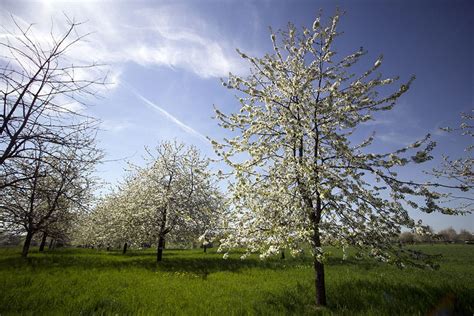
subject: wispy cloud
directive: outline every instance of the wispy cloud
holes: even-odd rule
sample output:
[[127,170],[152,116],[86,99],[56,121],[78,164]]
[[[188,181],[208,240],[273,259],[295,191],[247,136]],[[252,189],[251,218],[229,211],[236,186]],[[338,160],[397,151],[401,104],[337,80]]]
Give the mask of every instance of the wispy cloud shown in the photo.
[[133,94],[145,104],[170,121],[176,125],[181,129],[187,133],[196,137],[207,143],[209,142],[207,138],[202,134],[197,131],[190,126],[186,124],[164,109],[141,94],[135,89],[129,85],[125,83],[122,84],[127,87]]
[[397,132],[392,131],[385,133],[379,134],[378,133],[376,138],[381,141],[385,143],[388,143],[397,145],[402,146],[406,146],[413,143],[421,137],[413,137],[406,134],[397,133]]
[[117,133],[130,128],[134,126],[134,124],[128,120],[124,119],[120,119],[116,120],[105,120],[101,123],[101,127],[105,130],[113,133]]
[[221,77],[225,76],[230,72],[241,73],[248,68],[237,55],[230,40],[217,32],[215,27],[211,25],[204,18],[189,12],[178,5],[157,5],[152,8],[138,9],[125,2],[110,3],[106,2],[73,2],[56,0],[53,5],[47,1],[24,6],[6,5],[0,17],[8,30],[14,28],[10,13],[23,23],[35,23],[36,38],[50,39],[51,23],[53,23],[55,32],[59,34],[64,31],[66,22],[65,14],[79,21],[87,21],[81,28],[83,32],[92,32],[87,41],[78,42],[67,54],[72,61],[83,61],[92,58],[97,61],[109,65],[115,81],[119,82],[120,70],[125,63],[135,63],[146,67],[155,66],[165,66],[189,71],[202,78]]
[[393,124],[393,121],[389,119],[386,119],[378,118],[373,120],[367,121],[362,123],[362,125],[367,126],[374,126],[385,125],[389,125]]

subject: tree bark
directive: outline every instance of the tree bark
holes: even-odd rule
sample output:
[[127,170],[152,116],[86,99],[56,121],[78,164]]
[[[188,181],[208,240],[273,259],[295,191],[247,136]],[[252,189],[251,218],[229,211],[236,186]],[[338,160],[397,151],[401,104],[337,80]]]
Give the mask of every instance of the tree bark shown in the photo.
[[316,294],[315,301],[317,306],[327,306],[326,298],[325,283],[324,264],[318,260],[317,255],[321,250],[321,241],[319,227],[322,211],[322,202],[320,196],[319,198],[319,192],[317,197],[316,202],[315,212],[311,213],[311,220],[313,224],[314,233],[313,237],[314,257],[315,282]]
[[44,249],[46,242],[47,237],[47,233],[44,232],[42,238],[39,249],[40,252],[43,252],[44,250]]
[[285,258],[285,251],[283,250],[281,250],[281,260],[284,260]]
[[52,237],[48,246],[48,250],[51,250],[53,246],[54,239]]
[[158,241],[157,254],[157,262],[161,262],[162,261],[162,257],[164,246],[165,241],[164,236],[160,236]]
[[[321,220],[321,216],[323,208],[319,190],[316,193],[316,205],[314,205],[314,201],[312,195],[308,189],[307,186],[298,174],[297,183],[304,202],[309,212],[309,216],[314,229],[313,241],[314,253],[315,286],[316,290],[316,294],[315,301],[317,306],[327,306],[326,299],[324,272],[324,264],[317,259],[317,254],[320,250],[321,244],[319,228],[319,224]],[[315,131],[314,144],[314,178],[316,183],[319,183],[319,175],[317,165],[318,165],[319,151],[319,134],[318,125],[317,110],[315,107],[314,118]],[[303,165],[304,154],[305,150],[304,145],[304,137],[299,137],[299,144],[295,143],[293,150],[294,157],[298,157],[298,163]],[[300,123],[300,114],[298,109],[297,118],[299,125]],[[320,76],[318,86],[321,87],[322,78]],[[316,105],[319,101],[319,90],[316,100]],[[295,103],[298,104],[298,99],[296,99]],[[320,70],[322,66],[320,63]]]
[[316,289],[316,305],[319,306],[325,306],[327,305],[326,298],[325,286],[324,269],[324,264],[320,262],[315,258],[314,261],[314,268],[316,275],[315,283]]
[[315,224],[314,241],[315,248],[314,261],[314,268],[316,276],[315,278],[316,296],[316,306],[327,306],[326,297],[325,285],[324,264],[318,261],[316,254],[321,246],[321,244],[319,232],[319,228]]
[[29,249],[33,235],[33,233],[29,232],[28,232],[26,236],[22,251],[22,257],[25,258],[27,257]]
[[203,249],[204,253],[207,253],[207,245],[203,245]]
[[125,254],[127,250],[128,244],[126,243],[124,243],[123,250],[123,254]]

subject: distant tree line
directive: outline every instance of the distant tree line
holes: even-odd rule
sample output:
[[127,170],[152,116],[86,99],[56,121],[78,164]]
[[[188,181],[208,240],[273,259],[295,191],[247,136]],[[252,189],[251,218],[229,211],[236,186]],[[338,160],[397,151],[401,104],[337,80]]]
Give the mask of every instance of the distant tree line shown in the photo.
[[469,231],[465,229],[461,229],[458,233],[454,228],[450,227],[449,228],[443,229],[435,233],[430,229],[431,232],[428,234],[418,234],[415,232],[405,231],[407,232],[402,232],[399,236],[399,241],[403,244],[426,243],[438,243],[442,242],[447,243],[474,243],[474,234]]

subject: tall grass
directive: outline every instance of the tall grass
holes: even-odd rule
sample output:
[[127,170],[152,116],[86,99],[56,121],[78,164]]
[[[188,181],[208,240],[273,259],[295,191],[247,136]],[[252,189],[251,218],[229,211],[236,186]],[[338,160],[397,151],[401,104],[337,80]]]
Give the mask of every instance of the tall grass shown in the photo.
[[309,258],[277,258],[261,261],[254,257],[244,260],[239,260],[239,254],[231,255],[229,259],[223,260],[221,255],[209,250],[207,254],[199,250],[166,250],[163,263],[156,264],[153,251],[132,251],[124,256],[118,251],[114,252],[80,249],[60,249],[43,253],[33,251],[27,260],[19,259],[19,249],[0,249],[0,315],[14,314],[33,315],[49,314],[98,315],[132,314],[143,315],[241,315],[246,314],[269,315],[317,315],[321,314],[354,315],[423,315],[445,311],[458,315],[471,315],[474,310],[474,245],[427,245],[418,247],[431,254],[442,253],[441,268],[435,271],[412,269],[403,270],[369,261],[359,261],[352,257],[344,261],[338,250],[329,258],[326,268],[328,307],[324,309],[316,309],[313,304],[314,290],[314,276]]

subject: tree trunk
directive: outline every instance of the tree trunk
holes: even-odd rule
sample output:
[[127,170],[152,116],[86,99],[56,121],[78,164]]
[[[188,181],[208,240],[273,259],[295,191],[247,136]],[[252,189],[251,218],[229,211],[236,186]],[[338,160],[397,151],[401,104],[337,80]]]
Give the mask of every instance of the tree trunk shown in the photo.
[[285,258],[285,251],[283,250],[281,250],[281,259],[284,260]]
[[164,236],[160,236],[158,241],[157,254],[157,262],[158,262],[162,261],[162,257],[164,246],[165,241]]
[[327,306],[326,298],[325,283],[324,264],[318,261],[317,255],[321,250],[321,243],[319,227],[320,219],[321,219],[322,207],[321,208],[322,203],[320,198],[318,195],[316,203],[316,210],[315,215],[312,219],[314,227],[313,244],[314,242],[314,268],[316,276],[315,278],[316,296],[315,300],[317,306]]
[[124,243],[123,250],[123,254],[125,254],[127,250],[128,244],[126,243]]
[[47,233],[44,232],[42,238],[39,249],[40,252],[43,252],[44,250],[44,249],[46,242],[47,237]]
[[22,251],[22,257],[25,258],[27,257],[29,249],[33,235],[33,233],[29,232],[28,232],[26,236]]
[[207,253],[207,245],[203,245],[203,249],[204,253]]
[[316,296],[316,306],[327,306],[326,298],[325,285],[324,264],[318,261],[317,257],[317,253],[321,246],[319,231],[319,227],[315,226],[314,239],[315,250],[314,259],[314,268],[316,276],[315,278]]
[[52,238],[51,238],[48,248],[48,250],[51,250],[53,246],[54,239]]
[[314,261],[314,267],[316,275],[315,283],[316,289],[316,305],[321,306],[325,306],[327,305],[326,300],[325,283],[324,274],[324,264],[320,262],[315,258]]

